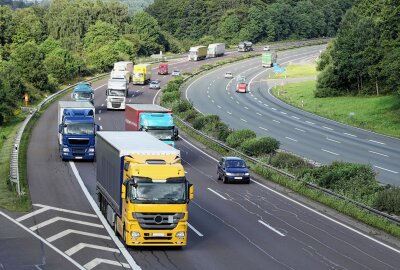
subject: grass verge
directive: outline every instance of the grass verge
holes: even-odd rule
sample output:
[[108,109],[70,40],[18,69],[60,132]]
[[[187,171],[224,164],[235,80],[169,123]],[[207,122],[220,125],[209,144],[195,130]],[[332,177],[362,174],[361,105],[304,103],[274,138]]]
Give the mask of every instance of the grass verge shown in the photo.
[[291,105],[312,113],[343,123],[365,129],[371,130],[383,134],[400,138],[400,120],[399,116],[400,110],[400,97],[394,96],[352,96],[340,97],[318,98],[314,98],[314,91],[316,87],[316,81],[304,81],[306,82],[290,83],[285,85],[276,87],[271,92],[277,97]]

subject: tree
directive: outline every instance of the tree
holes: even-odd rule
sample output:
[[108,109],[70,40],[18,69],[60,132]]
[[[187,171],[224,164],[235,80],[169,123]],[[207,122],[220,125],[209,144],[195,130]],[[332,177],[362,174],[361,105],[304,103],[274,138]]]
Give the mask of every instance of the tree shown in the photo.
[[90,26],[87,33],[85,34],[84,41],[84,47],[86,51],[92,51],[100,46],[112,43],[118,40],[120,36],[117,29],[112,24],[105,22],[101,21],[97,21],[95,24]]
[[19,9],[13,12],[12,21],[14,28],[14,33],[12,37],[13,44],[23,44],[29,41],[34,41],[37,43],[41,43],[46,38],[46,34],[44,26],[33,8],[26,8],[22,9]]
[[46,69],[47,73],[53,76],[59,82],[63,82],[72,78],[78,74],[79,69],[79,65],[76,60],[73,56],[70,51],[62,48],[56,48],[48,53],[45,58],[43,63]]
[[12,32],[14,31],[12,23],[12,11],[10,7],[6,6],[0,6],[0,45],[4,45],[12,42],[11,38],[12,36]]

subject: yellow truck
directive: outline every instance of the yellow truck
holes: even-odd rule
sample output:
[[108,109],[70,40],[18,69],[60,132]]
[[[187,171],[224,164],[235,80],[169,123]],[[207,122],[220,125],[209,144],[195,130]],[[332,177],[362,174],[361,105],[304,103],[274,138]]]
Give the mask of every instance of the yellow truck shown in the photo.
[[151,66],[148,64],[137,64],[139,65],[134,65],[133,70],[132,84],[146,84],[150,82],[151,78]]
[[181,163],[180,151],[169,146],[148,133],[139,131],[135,132],[127,131],[99,131],[96,137],[96,158],[97,176],[96,189],[98,196],[100,210],[112,227],[117,235],[121,235],[124,242],[127,246],[185,246],[187,242],[188,203],[193,198],[194,188],[185,177],[185,171]]

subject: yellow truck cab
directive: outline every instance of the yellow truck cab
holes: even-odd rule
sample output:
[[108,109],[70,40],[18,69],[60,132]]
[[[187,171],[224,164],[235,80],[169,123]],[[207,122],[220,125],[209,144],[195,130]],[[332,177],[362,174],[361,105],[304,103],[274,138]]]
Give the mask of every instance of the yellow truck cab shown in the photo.
[[102,131],[97,133],[96,141],[97,145],[97,180],[96,187],[98,195],[100,210],[117,234],[121,235],[125,244],[129,246],[185,246],[187,242],[187,230],[188,212],[187,207],[189,200],[193,199],[193,186],[186,180],[185,171],[181,163],[179,150],[171,147],[146,132],[130,132]]
[[151,66],[148,64],[137,64],[139,65],[134,65],[133,70],[132,84],[146,84],[150,82],[151,78]]

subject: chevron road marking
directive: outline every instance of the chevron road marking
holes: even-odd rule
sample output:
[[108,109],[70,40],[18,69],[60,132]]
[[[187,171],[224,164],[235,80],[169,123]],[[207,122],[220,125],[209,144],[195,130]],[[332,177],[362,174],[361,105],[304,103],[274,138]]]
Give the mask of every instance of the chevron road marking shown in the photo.
[[71,248],[64,252],[69,256],[71,256],[77,252],[84,248],[90,248],[95,249],[112,252],[115,253],[120,253],[120,250],[115,248],[112,248],[96,245],[84,243],[80,243]]
[[111,240],[111,237],[104,235],[92,233],[90,233],[82,231],[70,229],[67,229],[46,239],[48,242],[52,242],[70,234],[77,234],[87,236],[104,239],[109,240]]
[[103,263],[106,264],[117,266],[120,266],[126,268],[130,268],[129,264],[123,263],[117,262],[119,261],[114,261],[100,258],[96,258],[94,259],[88,263],[84,265],[85,268],[89,270],[90,270]]
[[103,225],[95,223],[88,222],[72,219],[60,217],[55,217],[51,219],[50,219],[38,224],[33,226],[29,228],[30,230],[34,231],[58,221],[64,221],[73,223],[78,224],[90,226],[94,227],[103,228]]

